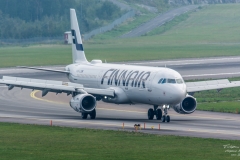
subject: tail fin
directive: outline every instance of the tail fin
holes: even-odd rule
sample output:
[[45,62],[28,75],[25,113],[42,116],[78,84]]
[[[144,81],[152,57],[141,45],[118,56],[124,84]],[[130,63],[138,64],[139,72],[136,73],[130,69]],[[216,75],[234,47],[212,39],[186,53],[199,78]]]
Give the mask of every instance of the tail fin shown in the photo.
[[84,63],[88,62],[85,56],[84,50],[83,48],[81,36],[76,14],[75,9],[70,9],[70,14],[71,26],[72,40],[73,38],[72,49],[72,53],[73,63],[79,63],[86,62]]

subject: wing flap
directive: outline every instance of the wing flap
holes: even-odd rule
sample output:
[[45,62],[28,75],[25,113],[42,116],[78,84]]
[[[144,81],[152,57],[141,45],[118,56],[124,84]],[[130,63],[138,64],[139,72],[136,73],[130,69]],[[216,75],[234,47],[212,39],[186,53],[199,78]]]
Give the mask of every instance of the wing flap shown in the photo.
[[0,84],[5,84],[9,86],[11,85],[12,86],[8,88],[18,87],[30,89],[45,90],[46,90],[49,92],[63,93],[61,92],[70,93],[75,92],[77,93],[80,88],[90,94],[96,95],[109,96],[114,96],[114,90],[110,89],[102,89],[88,88],[84,88],[84,86],[83,85],[69,82],[56,81],[46,80],[35,79],[23,78],[15,77],[3,76],[2,80],[1,78],[0,80]]

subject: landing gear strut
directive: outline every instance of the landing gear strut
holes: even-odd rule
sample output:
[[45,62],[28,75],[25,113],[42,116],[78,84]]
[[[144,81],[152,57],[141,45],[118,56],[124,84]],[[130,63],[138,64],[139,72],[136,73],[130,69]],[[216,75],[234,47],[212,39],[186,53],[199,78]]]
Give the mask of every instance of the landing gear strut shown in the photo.
[[89,114],[91,119],[95,119],[96,117],[96,110],[95,109]]
[[[162,120],[162,122],[170,122],[170,115],[169,117],[168,112],[169,106],[163,105],[162,109],[158,108],[158,106],[156,105],[154,105],[154,109],[150,108],[148,111],[148,118],[149,120],[153,120],[155,114],[157,120]],[[162,111],[163,109],[163,113]],[[165,115],[162,115],[163,114]]]
[[153,119],[154,115],[156,115],[156,119],[159,120],[161,120],[162,116],[162,110],[157,108],[159,107],[156,105],[154,105],[154,111],[151,107],[148,111],[148,119],[151,120]]
[[169,106],[165,106],[164,104],[163,108],[164,114],[162,118],[162,122],[166,122],[164,121],[169,122],[170,122],[170,115],[169,117],[168,112]]
[[93,111],[89,113],[83,112],[82,113],[82,119],[87,119],[88,114],[89,114],[91,119],[95,119],[96,117],[96,110],[94,109]]

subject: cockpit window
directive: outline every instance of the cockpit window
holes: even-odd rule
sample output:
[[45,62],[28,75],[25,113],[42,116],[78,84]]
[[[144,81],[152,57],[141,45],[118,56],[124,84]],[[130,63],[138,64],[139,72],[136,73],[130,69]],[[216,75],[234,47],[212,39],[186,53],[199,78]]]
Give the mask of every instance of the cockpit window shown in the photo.
[[182,84],[183,82],[183,80],[181,79],[176,79],[176,81],[178,84]]
[[161,78],[158,82],[158,84],[162,84],[166,83],[166,78]]
[[176,83],[176,80],[174,79],[167,79],[167,83],[173,83],[171,84]]
[[158,84],[161,84],[166,83],[166,78],[161,78],[158,82]]
[[159,85],[162,81],[164,79],[162,78],[161,78],[158,82]]
[[166,83],[166,78],[164,78],[161,83],[163,84]]
[[184,83],[183,79],[173,79],[161,78],[158,82],[158,84],[162,84],[166,83],[177,84],[175,83],[180,84]]

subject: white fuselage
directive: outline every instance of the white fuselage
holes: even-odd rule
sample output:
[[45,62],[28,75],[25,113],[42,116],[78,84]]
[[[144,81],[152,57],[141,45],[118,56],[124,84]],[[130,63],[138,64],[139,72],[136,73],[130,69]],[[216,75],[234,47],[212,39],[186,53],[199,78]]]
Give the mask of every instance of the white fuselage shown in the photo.
[[180,74],[172,69],[166,68],[151,67],[141,66],[136,66],[120,64],[94,63],[87,63],[85,64],[72,64],[67,66],[66,70],[71,72],[68,77],[71,82],[75,83],[79,83],[84,85],[84,87],[105,89],[110,88],[124,90],[120,94],[125,94],[131,103],[142,103],[154,105],[174,105],[180,103],[186,96],[186,86]]

